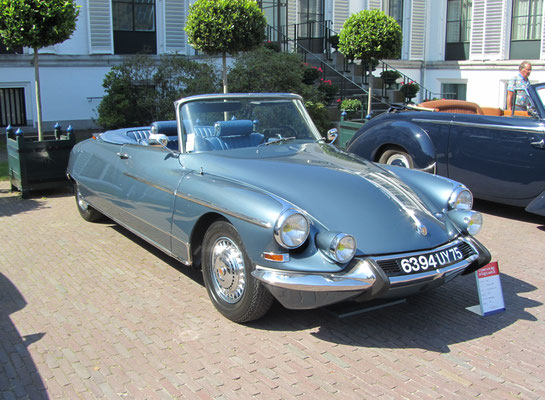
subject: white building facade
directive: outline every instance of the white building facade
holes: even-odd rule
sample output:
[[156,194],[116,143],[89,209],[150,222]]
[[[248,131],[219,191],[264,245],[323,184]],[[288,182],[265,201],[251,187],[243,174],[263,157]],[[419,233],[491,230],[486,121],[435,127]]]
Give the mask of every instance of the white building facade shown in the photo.
[[[542,0],[260,0],[259,4],[265,13],[272,32],[292,26],[298,36],[312,37],[321,35],[320,24],[325,23],[338,33],[350,14],[366,9],[381,9],[398,20],[404,33],[401,59],[386,62],[440,97],[460,98],[476,102],[483,106],[505,107],[506,82],[518,72],[518,66],[522,60],[529,60],[533,66],[531,82],[545,82],[545,26]],[[64,127],[71,123],[75,129],[95,129],[96,110],[104,93],[102,85],[105,74],[129,55],[144,51],[156,54],[176,53],[193,56],[195,51],[188,45],[184,27],[191,0],[77,0],[80,10],[76,31],[65,43],[40,50],[40,73],[44,123],[46,131],[59,121]],[[34,72],[31,49],[16,49],[9,52],[0,47],[0,127],[9,124],[31,131],[35,126]]]

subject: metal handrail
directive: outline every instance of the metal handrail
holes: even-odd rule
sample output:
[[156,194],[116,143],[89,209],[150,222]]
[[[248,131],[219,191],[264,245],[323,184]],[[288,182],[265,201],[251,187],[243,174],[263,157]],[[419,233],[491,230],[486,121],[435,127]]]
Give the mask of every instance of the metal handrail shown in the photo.
[[[340,96],[341,100],[345,98],[344,93],[345,85],[349,84],[362,91],[366,95],[370,95],[368,90],[340,72],[333,66],[329,64],[314,54],[308,49],[303,46],[295,39],[293,39],[271,26],[268,26],[268,31],[273,30],[282,38],[282,45],[283,51],[287,51],[291,50],[287,46],[291,43],[295,49],[303,51],[303,61],[306,62],[308,57],[310,57],[317,61],[324,71],[327,68],[341,78]],[[389,105],[380,98],[371,94],[372,98],[385,105]],[[346,57],[343,56],[345,61],[346,63]]]

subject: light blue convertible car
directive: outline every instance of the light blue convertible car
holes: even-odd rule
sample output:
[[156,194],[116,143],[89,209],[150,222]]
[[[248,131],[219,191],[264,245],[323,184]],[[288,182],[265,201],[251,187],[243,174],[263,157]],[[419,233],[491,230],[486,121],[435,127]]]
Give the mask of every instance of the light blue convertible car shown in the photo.
[[[403,297],[436,287],[459,275],[472,272],[489,262],[491,254],[474,237],[482,226],[482,215],[472,210],[472,194],[462,185],[449,179],[399,167],[377,165],[339,150],[321,137],[306,111],[301,98],[293,94],[220,94],[188,97],[175,102],[177,121],[154,122],[151,126],[108,131],[74,146],[67,173],[74,182],[78,210],[85,220],[94,221],[105,215],[188,266],[202,268],[205,285],[213,304],[225,317],[238,322],[254,320],[265,314],[275,299],[289,309],[311,309],[347,300],[362,301]],[[336,132],[330,131],[327,136],[332,140]]]

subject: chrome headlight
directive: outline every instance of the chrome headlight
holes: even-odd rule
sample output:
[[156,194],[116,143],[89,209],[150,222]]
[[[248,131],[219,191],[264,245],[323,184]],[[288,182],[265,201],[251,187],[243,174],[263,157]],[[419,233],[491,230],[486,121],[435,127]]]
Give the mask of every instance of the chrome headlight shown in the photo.
[[307,218],[301,213],[293,209],[290,209],[283,211],[277,220],[274,229],[274,236],[278,244],[283,247],[289,249],[294,249],[302,245],[306,240],[309,234],[310,226]]
[[466,211],[460,210],[451,210],[448,214],[450,219],[454,222],[467,233],[471,235],[475,235],[479,233],[482,228],[483,222],[482,214],[478,212],[470,210]]
[[334,261],[340,263],[345,263],[349,261],[354,257],[357,247],[356,240],[352,235],[336,232],[322,232],[316,236],[316,243],[319,248],[326,253],[329,258]]
[[471,192],[467,188],[463,186],[459,186],[454,189],[449,198],[448,203],[450,209],[465,210],[471,210],[473,203],[473,196]]

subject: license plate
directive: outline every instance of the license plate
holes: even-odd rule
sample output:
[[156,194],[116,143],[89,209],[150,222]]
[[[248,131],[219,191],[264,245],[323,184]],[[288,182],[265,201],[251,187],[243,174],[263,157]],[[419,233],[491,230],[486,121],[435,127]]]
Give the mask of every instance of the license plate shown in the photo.
[[432,270],[455,263],[456,262],[463,259],[464,257],[457,245],[443,250],[437,251],[435,252],[398,259],[398,263],[404,273],[408,274]]

